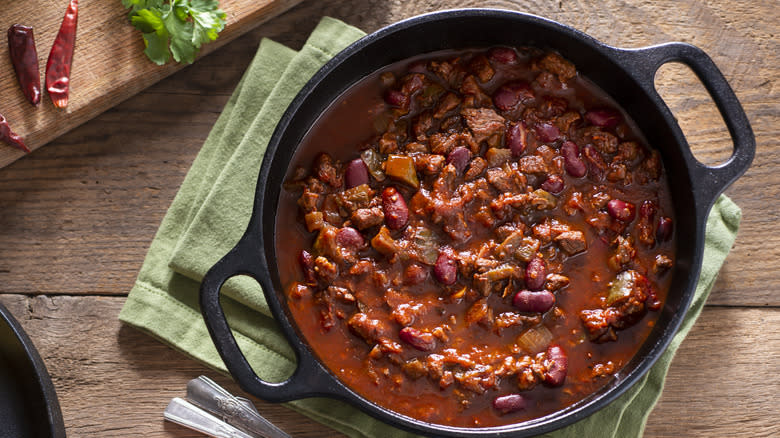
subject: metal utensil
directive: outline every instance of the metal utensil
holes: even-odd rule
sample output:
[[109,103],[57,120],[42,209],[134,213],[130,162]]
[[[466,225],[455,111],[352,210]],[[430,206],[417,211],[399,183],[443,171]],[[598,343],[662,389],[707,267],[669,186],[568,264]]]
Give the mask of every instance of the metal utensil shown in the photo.
[[210,436],[220,438],[291,438],[287,434],[261,416],[252,402],[246,398],[234,396],[207,377],[201,376],[188,382],[187,389],[187,400],[180,398],[173,398],[164,412],[164,418],[178,424],[198,431]]
[[290,436],[261,416],[252,402],[242,397],[234,396],[207,377],[201,376],[187,383],[187,400],[197,406],[213,414],[227,423],[250,434],[266,438],[290,438]]
[[177,397],[171,400],[164,413],[165,419],[216,438],[256,438],[222,421],[216,417],[203,410],[183,399]]
[[192,379],[187,385],[187,399],[191,402],[220,418],[227,423],[251,434],[267,438],[291,438],[286,433],[261,416],[252,402],[242,397],[236,397],[217,384],[206,376],[201,376],[196,379]]

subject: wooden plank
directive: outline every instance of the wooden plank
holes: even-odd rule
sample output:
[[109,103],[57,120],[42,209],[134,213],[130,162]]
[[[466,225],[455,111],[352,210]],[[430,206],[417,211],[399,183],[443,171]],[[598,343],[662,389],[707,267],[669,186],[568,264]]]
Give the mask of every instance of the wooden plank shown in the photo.
[[[234,392],[240,390],[232,382],[132,328],[121,325],[116,318],[124,299],[120,297],[91,297],[2,295],[0,299],[20,320],[44,359],[57,390],[69,436],[90,437],[109,437],[144,436],[148,437],[199,436],[180,427],[162,422],[161,413],[171,397],[182,396],[187,381],[201,374],[210,376]],[[780,309],[761,309],[707,308],[678,353],[670,372],[662,399],[650,418],[646,437],[732,436],[749,438],[777,436],[780,432],[776,412],[780,397],[780,381],[775,378],[780,372]],[[333,433],[323,433],[322,426],[284,407],[257,401],[260,412],[295,437],[337,436]]]
[[[70,102],[66,110],[56,109],[45,94],[38,108],[34,108],[25,99],[19,86],[8,55],[7,42],[0,43],[0,92],[4,96],[0,111],[8,119],[13,129],[23,137],[30,149],[36,149],[187,65],[170,62],[164,66],[158,66],[149,61],[143,53],[144,45],[140,33],[129,24],[126,11],[119,0],[82,0],[79,5],[79,19],[71,82]],[[10,2],[0,9],[0,26],[3,30],[16,22],[34,27],[42,79],[49,52],[67,7],[68,1],[26,0]],[[211,52],[265,21],[297,4],[301,0],[222,0],[221,7],[227,14],[227,24],[215,42],[203,46],[203,54]],[[0,168],[23,156],[23,152],[1,145],[0,150]]]

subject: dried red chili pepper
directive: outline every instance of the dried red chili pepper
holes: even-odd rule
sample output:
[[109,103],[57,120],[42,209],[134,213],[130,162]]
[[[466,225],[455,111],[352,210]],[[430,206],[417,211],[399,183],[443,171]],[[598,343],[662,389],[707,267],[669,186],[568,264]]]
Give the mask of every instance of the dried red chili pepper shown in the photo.
[[18,148],[22,150],[27,153],[30,153],[31,151],[25,144],[22,138],[17,134],[12,131],[5,117],[0,113],[0,140],[10,145]]
[[36,105],[40,104],[41,94],[41,89],[37,50],[35,44],[33,31],[32,27],[25,26],[20,24],[14,24],[9,28],[8,33],[9,54],[20,85],[24,94],[31,104]]
[[49,55],[46,68],[46,88],[55,106],[59,108],[64,108],[68,105],[70,73],[76,35],[78,12],[78,0],[71,0],[56,38]]

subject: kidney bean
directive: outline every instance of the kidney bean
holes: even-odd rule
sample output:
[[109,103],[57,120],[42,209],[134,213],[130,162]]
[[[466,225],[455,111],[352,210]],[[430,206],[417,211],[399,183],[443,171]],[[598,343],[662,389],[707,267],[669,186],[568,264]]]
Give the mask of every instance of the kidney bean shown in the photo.
[[666,241],[671,238],[672,233],[673,229],[673,222],[671,218],[667,217],[660,217],[658,221],[656,232],[656,236],[659,241]]
[[504,64],[515,64],[518,58],[517,54],[513,49],[504,47],[496,47],[488,50],[488,58],[493,61]]
[[518,394],[508,394],[510,395],[500,396],[495,398],[492,403],[493,408],[499,411],[503,414],[514,412],[525,409],[526,405],[526,399],[522,395]]
[[564,187],[564,181],[562,177],[554,174],[549,176],[541,185],[540,188],[550,193],[557,194],[563,191]]
[[454,284],[457,279],[457,264],[449,251],[441,250],[434,265],[433,270],[434,277],[443,284],[448,285]]
[[350,227],[343,227],[338,230],[336,237],[337,242],[340,246],[352,249],[357,250],[365,246],[366,242],[360,232],[354,228]]
[[468,148],[462,146],[458,146],[451,151],[448,155],[446,161],[447,164],[451,164],[457,169],[458,173],[462,173],[468,164],[471,158],[471,153]]
[[622,120],[622,116],[618,111],[611,109],[597,109],[586,112],[585,119],[590,123],[597,126],[605,128],[611,128],[617,125]]
[[587,168],[584,162],[579,158],[579,147],[574,143],[570,141],[565,141],[561,147],[561,153],[564,159],[564,168],[570,175],[577,178],[582,177],[587,173]]
[[624,222],[631,222],[635,217],[635,206],[632,204],[619,199],[611,199],[607,204],[607,211],[611,217],[617,220]]
[[543,313],[549,310],[555,303],[555,298],[554,294],[546,290],[540,291],[535,291],[523,290],[516,293],[512,301],[513,306],[522,312]]
[[566,377],[568,368],[568,359],[566,354],[560,346],[556,345],[551,345],[547,351],[547,356],[549,363],[549,368],[543,373],[544,382],[551,386],[558,386],[562,385]]
[[399,332],[399,336],[402,341],[407,343],[416,349],[422,351],[430,351],[436,346],[435,338],[431,333],[423,332],[412,327],[404,327]]
[[300,266],[303,272],[305,281],[308,284],[316,284],[316,279],[314,269],[314,259],[312,255],[306,250],[302,250],[299,255],[298,260]]
[[546,278],[546,264],[542,258],[538,257],[533,257],[527,264],[525,272],[525,283],[527,288],[533,291],[542,289]]
[[496,107],[503,111],[512,110],[517,104],[534,98],[534,95],[530,85],[524,81],[511,81],[499,87],[493,95],[493,100]]
[[408,208],[403,196],[393,187],[386,187],[382,193],[383,209],[385,218],[385,222],[388,228],[393,229],[401,229],[407,224],[409,215]]
[[385,92],[384,97],[385,102],[389,105],[400,108],[405,108],[408,106],[409,102],[408,96],[399,90],[390,89]]
[[360,185],[369,183],[369,176],[368,169],[365,163],[362,159],[358,158],[351,161],[347,166],[345,172],[345,177],[346,187],[349,189]]
[[520,157],[527,147],[528,143],[527,138],[528,131],[523,121],[519,121],[512,124],[507,132],[506,141],[506,146],[511,150],[514,157]]
[[599,152],[598,152],[593,145],[589,144],[584,146],[582,150],[583,155],[588,164],[588,173],[593,180],[602,180],[606,171],[607,166]]
[[560,132],[558,128],[554,125],[546,122],[542,122],[535,126],[535,131],[538,138],[542,141],[547,143],[552,142],[560,138]]

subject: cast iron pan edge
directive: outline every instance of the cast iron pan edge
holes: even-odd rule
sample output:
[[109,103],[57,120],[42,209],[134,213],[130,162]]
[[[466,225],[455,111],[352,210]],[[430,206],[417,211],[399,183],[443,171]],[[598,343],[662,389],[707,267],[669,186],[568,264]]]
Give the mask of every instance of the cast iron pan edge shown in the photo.
[[[1,395],[2,404],[18,415],[0,408],[0,438],[49,438],[62,438],[66,437],[64,424],[60,408],[53,384],[44,364],[33,344],[20,325],[6,308],[0,303],[0,339],[3,343],[0,353],[0,379],[11,378],[14,388],[9,391],[6,387]],[[13,338],[5,337],[10,334]]]
[[[717,196],[749,168],[755,149],[755,143],[749,123],[733,92],[711,59],[700,49],[686,44],[674,43],[638,49],[621,49],[610,47],[574,29],[540,17],[508,11],[480,9],[437,12],[415,17],[387,27],[356,42],[328,62],[302,89],[283,116],[268,146],[256,189],[254,210],[247,229],[240,242],[207,273],[201,288],[201,310],[212,338],[228,369],[243,389],[268,401],[279,402],[315,396],[325,396],[348,401],[381,420],[414,432],[440,436],[530,436],[550,431],[578,421],[608,404],[627,390],[650,369],[669,344],[691,302],[701,267],[706,217]],[[637,354],[638,365],[616,377],[611,384],[580,402],[556,413],[519,424],[479,429],[453,427],[430,424],[384,409],[363,398],[345,386],[321,364],[290,322],[277,293],[278,280],[268,264],[267,253],[274,257],[275,204],[264,205],[269,202],[277,202],[283,177],[293,151],[279,149],[280,143],[290,135],[303,136],[304,132],[289,134],[294,118],[318,115],[325,107],[311,103],[317,101],[318,86],[330,76],[341,74],[338,66],[360,56],[361,50],[421,25],[431,26],[478,19],[514,20],[559,33],[561,40],[570,40],[611,61],[627,75],[627,87],[641,89],[644,94],[638,98],[651,102],[681,148],[676,154],[681,158],[673,161],[664,155],[664,162],[670,172],[685,174],[690,193],[679,195],[672,186],[676,204],[692,204],[691,216],[677,219],[695,222],[695,248],[691,251],[690,260],[680,263],[687,274],[679,306],[674,312],[661,317],[668,318],[658,341]],[[299,366],[288,380],[278,383],[266,383],[256,375],[241,352],[231,332],[219,303],[219,289],[229,277],[243,274],[254,277],[262,286],[271,309],[296,354]],[[734,151],[728,162],[716,167],[706,166],[695,160],[675,119],[655,89],[653,81],[656,70],[665,62],[680,61],[690,66],[704,84],[721,112],[734,142]],[[354,77],[337,91],[331,87],[327,94],[337,96],[358,79]],[[589,62],[572,59],[578,67]],[[397,59],[386,60],[386,64],[409,57],[401,56]]]

